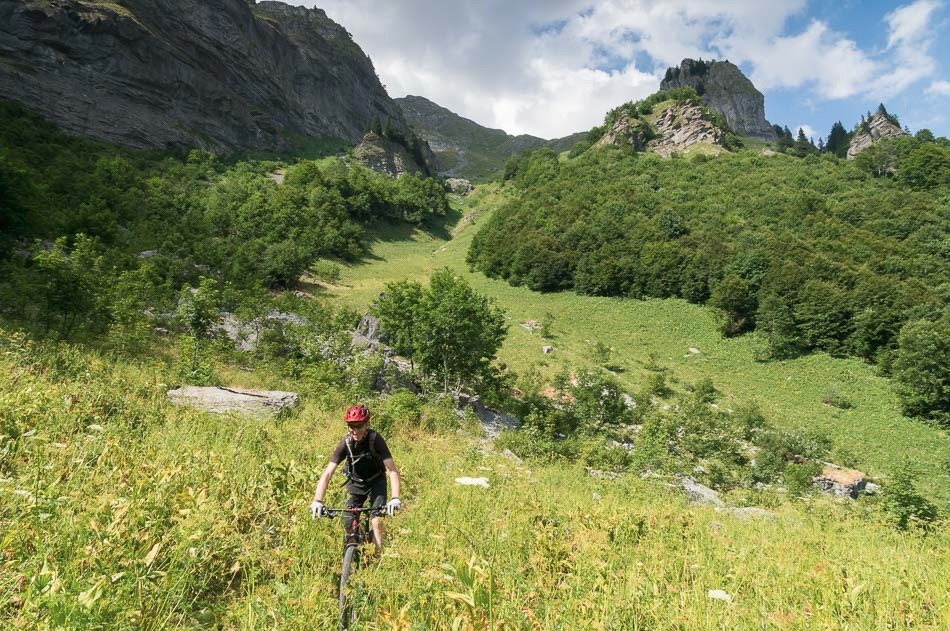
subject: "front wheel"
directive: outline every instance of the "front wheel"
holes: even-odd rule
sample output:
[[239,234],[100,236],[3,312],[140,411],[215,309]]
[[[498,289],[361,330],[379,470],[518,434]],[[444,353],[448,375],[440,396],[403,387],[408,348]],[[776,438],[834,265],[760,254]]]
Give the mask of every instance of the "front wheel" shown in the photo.
[[352,545],[346,547],[343,556],[339,595],[339,609],[340,613],[339,626],[341,630],[349,629],[354,620],[354,616],[352,603],[347,590],[349,581],[353,568],[357,547]]

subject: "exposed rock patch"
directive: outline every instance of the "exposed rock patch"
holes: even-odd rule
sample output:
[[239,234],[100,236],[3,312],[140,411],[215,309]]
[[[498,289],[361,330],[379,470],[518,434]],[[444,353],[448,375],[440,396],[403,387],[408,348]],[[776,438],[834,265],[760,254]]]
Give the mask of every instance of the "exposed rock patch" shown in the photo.
[[297,393],[282,391],[265,391],[236,388],[183,386],[166,392],[169,398],[175,404],[188,406],[214,413],[275,414],[283,410],[293,408],[300,404]]
[[677,102],[655,113],[652,120],[652,125],[645,120],[624,114],[619,117],[616,122],[594,146],[602,146],[609,145],[630,147],[636,151],[650,150],[664,157],[669,157],[675,152],[687,153],[693,151],[699,151],[716,156],[724,151],[725,131],[708,118],[702,107],[691,103]]
[[475,188],[469,180],[462,178],[448,178],[445,183],[449,192],[461,195],[466,195]]
[[665,109],[658,114],[654,122],[658,137],[650,143],[650,149],[664,157],[669,157],[675,152],[687,152],[701,148],[707,153],[717,155],[723,152],[724,131],[709,120],[703,112],[701,107],[688,103],[677,103]]
[[882,139],[910,136],[881,113],[875,113],[867,122],[866,126],[859,127],[852,138],[847,151],[847,159],[852,160],[860,153]]
[[414,160],[403,146],[375,133],[368,133],[354,150],[354,155],[358,162],[374,171],[388,175],[397,179],[406,173],[417,173],[422,172],[421,166]]
[[700,504],[721,507],[725,504],[719,497],[719,493],[714,490],[699,483],[693,478],[689,476],[682,476],[680,479],[681,488],[685,491],[690,502]]
[[642,151],[646,149],[647,144],[652,136],[652,131],[647,123],[639,119],[633,118],[623,114],[595,145],[599,147],[610,145],[617,146],[630,146],[636,151]]

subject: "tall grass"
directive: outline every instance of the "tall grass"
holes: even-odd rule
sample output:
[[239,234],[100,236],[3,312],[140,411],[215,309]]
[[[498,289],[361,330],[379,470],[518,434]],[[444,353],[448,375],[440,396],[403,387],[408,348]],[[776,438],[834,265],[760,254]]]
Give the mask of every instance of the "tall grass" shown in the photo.
[[[365,628],[390,629],[947,628],[950,624],[950,540],[946,531],[904,534],[885,524],[875,507],[823,499],[778,505],[765,517],[747,519],[687,504],[679,493],[655,481],[625,476],[613,481],[589,477],[579,465],[525,466],[496,453],[442,405],[427,403],[406,411],[405,402],[376,403],[404,480],[405,510],[390,521],[387,552],[354,575]],[[307,506],[316,479],[340,433],[342,398],[306,396],[299,412],[281,419],[211,415],[169,405],[164,394],[169,368],[159,362],[118,362],[77,347],[32,344],[4,333],[0,347],[0,421],[2,430],[0,622],[12,628],[332,628],[336,617],[335,592],[342,530],[333,521],[310,521]],[[456,485],[458,476],[486,477],[491,488]],[[342,487],[333,484],[327,503],[342,503]],[[709,598],[709,590],[724,590],[731,602]],[[261,379],[288,389],[297,386],[260,374]]]

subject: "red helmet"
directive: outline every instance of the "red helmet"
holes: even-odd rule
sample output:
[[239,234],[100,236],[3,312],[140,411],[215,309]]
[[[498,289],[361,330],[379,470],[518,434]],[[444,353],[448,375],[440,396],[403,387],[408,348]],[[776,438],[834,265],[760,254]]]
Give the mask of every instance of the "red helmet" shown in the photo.
[[345,414],[344,421],[347,423],[362,423],[368,421],[370,418],[370,413],[368,409],[365,405],[355,405],[348,408]]

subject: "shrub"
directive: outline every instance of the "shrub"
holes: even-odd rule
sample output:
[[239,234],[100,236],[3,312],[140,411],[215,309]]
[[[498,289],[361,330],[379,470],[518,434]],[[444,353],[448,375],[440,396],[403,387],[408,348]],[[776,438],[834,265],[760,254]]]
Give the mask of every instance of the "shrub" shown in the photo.
[[852,403],[835,389],[831,388],[827,388],[822,398],[822,403],[841,409],[849,409],[853,407]]
[[883,495],[882,506],[891,516],[896,527],[902,530],[907,530],[913,527],[928,528],[938,518],[938,511],[934,505],[918,493],[916,486],[917,476],[910,463],[905,461],[895,471],[892,478],[886,486]]

